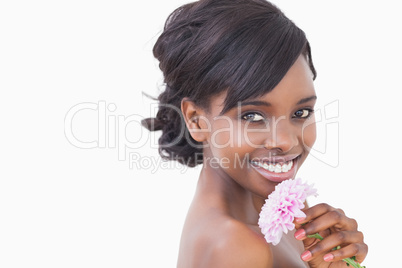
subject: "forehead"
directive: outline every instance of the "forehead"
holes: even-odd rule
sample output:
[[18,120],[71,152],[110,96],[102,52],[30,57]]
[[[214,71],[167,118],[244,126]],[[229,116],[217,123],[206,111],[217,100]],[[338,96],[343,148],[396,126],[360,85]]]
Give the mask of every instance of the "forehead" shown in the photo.
[[[257,98],[253,98],[253,100],[263,100],[270,103],[274,107],[291,105],[295,104],[301,99],[315,95],[315,91],[313,81],[313,75],[304,56],[300,55],[296,61],[279,83],[273,90]],[[227,93],[227,91],[225,91],[212,97],[210,101],[210,112],[213,114],[219,114],[223,110]]]
[[313,81],[313,75],[304,56],[299,56],[299,57],[276,87],[270,92],[261,97],[273,104],[284,99],[291,103],[310,96],[315,95],[315,91]]

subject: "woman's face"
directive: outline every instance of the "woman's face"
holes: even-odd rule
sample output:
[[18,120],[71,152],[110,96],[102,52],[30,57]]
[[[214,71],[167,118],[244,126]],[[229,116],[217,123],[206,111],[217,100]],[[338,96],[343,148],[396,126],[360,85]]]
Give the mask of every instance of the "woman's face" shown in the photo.
[[315,117],[313,112],[316,98],[311,71],[304,57],[300,56],[281,81],[272,91],[258,98],[244,101],[223,115],[219,115],[222,110],[226,92],[212,98],[209,112],[200,118],[200,123],[208,129],[204,152],[204,166],[208,165],[221,176],[234,180],[244,188],[263,198],[268,196],[279,182],[294,177],[298,169],[306,158],[316,139]]

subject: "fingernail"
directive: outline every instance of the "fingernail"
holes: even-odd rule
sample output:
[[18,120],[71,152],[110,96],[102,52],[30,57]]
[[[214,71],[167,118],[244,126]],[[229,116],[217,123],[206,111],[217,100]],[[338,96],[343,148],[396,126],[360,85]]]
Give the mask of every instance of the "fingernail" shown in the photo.
[[323,256],[324,260],[324,261],[328,262],[333,260],[334,259],[334,255],[329,253]]
[[305,251],[301,256],[302,260],[304,261],[308,261],[312,256],[311,252],[309,251]]
[[303,221],[307,218],[303,217],[298,217],[300,218],[295,218],[295,221],[298,223],[304,222]]
[[299,230],[295,232],[294,237],[298,240],[304,240],[302,239],[306,238],[306,233],[304,229],[299,229]]

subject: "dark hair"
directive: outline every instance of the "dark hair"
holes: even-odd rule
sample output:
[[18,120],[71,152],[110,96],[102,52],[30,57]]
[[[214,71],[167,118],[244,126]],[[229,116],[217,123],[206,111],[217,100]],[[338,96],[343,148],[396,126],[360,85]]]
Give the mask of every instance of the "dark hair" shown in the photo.
[[316,72],[312,62],[310,47],[304,32],[300,29],[290,20],[274,5],[264,0],[202,0],[184,5],[175,10],[167,19],[163,32],[158,39],[153,50],[154,55],[160,62],[159,66],[164,75],[165,89],[158,97],[159,109],[156,118],[143,119],[142,124],[151,131],[162,130],[162,135],[159,140],[159,152],[162,158],[176,160],[185,165],[192,166],[202,163],[202,148],[200,143],[191,138],[185,124],[180,109],[182,99],[186,97],[195,102],[198,106],[208,109],[210,97],[227,90],[227,94],[222,114],[234,107],[240,101],[261,96],[271,91],[281,80],[296,60],[300,54],[305,55],[315,80]]

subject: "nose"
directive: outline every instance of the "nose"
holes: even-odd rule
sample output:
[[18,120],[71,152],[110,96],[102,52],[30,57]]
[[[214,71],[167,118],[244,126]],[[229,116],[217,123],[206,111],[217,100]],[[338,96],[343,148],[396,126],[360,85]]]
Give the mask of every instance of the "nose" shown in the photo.
[[268,150],[277,150],[283,153],[290,152],[293,148],[299,145],[298,133],[294,126],[284,118],[279,118],[278,120],[274,120],[270,129],[270,131],[266,138],[264,142],[264,147]]

